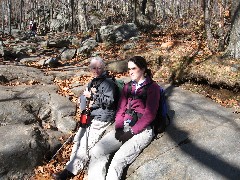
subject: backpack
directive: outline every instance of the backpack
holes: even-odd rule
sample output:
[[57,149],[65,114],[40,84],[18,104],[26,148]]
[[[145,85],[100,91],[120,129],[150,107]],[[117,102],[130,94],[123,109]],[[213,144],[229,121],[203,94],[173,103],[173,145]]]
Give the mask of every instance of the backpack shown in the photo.
[[[165,90],[160,86],[159,85],[159,90],[160,96],[159,105],[156,116],[152,123],[152,125],[155,135],[163,133],[166,129],[166,128],[170,123],[170,118],[168,114],[168,109],[166,97]],[[131,90],[132,82],[128,83],[128,88],[127,95],[128,97],[131,96],[136,99],[142,99],[144,102],[145,103],[147,96],[147,89],[152,83],[147,84],[149,85],[144,86],[142,91],[141,95],[136,95],[138,96],[132,95],[130,94]]]
[[112,79],[115,84],[117,94],[116,92],[116,95],[114,99],[114,102],[116,106],[116,109],[118,107],[118,103],[121,96],[122,90],[125,84],[123,80],[117,79],[114,77]]
[[168,114],[168,109],[166,97],[165,91],[160,85],[159,87],[160,97],[158,111],[157,109],[157,114],[153,123],[154,123],[154,129],[155,135],[162,133],[166,130],[166,128],[170,123],[170,118]]

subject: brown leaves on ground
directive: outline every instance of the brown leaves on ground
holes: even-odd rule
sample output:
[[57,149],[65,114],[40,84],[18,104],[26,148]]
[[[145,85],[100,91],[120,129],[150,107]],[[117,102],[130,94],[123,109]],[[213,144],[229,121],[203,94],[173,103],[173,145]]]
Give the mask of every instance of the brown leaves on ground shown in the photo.
[[[53,159],[49,162],[45,162],[44,165],[36,167],[34,171],[34,174],[36,174],[29,179],[31,180],[53,180],[52,175],[53,173],[57,173],[62,171],[65,167],[68,160],[69,160],[73,144],[71,142],[64,145],[62,149],[58,152],[54,159]],[[82,180],[84,177],[85,171],[83,171],[73,178],[70,179],[74,180]]]
[[90,81],[92,77],[87,75],[85,76],[73,77],[69,79],[64,80],[56,79],[53,81],[58,85],[59,89],[58,93],[63,96],[70,96],[72,101],[76,103],[77,101],[77,97],[71,90],[71,85],[74,84],[80,84],[78,85],[83,86],[85,85]]

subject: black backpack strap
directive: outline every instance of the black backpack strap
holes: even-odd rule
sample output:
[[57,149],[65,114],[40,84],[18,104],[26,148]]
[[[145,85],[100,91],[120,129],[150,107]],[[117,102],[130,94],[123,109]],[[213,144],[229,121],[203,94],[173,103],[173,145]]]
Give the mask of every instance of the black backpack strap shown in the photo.
[[127,93],[127,98],[133,95],[131,94],[132,88],[132,82],[131,80],[128,84]]

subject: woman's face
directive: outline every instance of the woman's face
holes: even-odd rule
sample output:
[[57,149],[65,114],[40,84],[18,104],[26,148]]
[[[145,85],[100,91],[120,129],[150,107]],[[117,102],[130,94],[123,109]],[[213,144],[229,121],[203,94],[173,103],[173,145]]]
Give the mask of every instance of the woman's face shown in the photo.
[[140,69],[134,62],[130,61],[128,63],[128,69],[131,80],[133,80],[137,82],[139,82],[139,81],[144,79],[144,73],[145,69]]
[[93,61],[90,65],[90,69],[92,74],[93,74],[94,77],[98,77],[99,76],[103,73],[104,69],[104,68],[101,62],[99,61]]

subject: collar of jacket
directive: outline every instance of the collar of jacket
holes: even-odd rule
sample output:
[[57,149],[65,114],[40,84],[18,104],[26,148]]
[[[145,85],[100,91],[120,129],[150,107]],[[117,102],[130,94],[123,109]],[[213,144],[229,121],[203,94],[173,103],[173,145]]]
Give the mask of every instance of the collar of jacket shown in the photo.
[[107,78],[112,78],[112,76],[108,74],[110,73],[108,71],[104,71],[100,76],[93,78],[89,85],[89,88],[93,87],[97,87]]
[[[153,82],[153,80],[148,76],[147,75],[143,83],[141,83],[141,86],[144,86]],[[134,86],[138,84],[134,81],[132,81],[132,85],[134,85]]]

